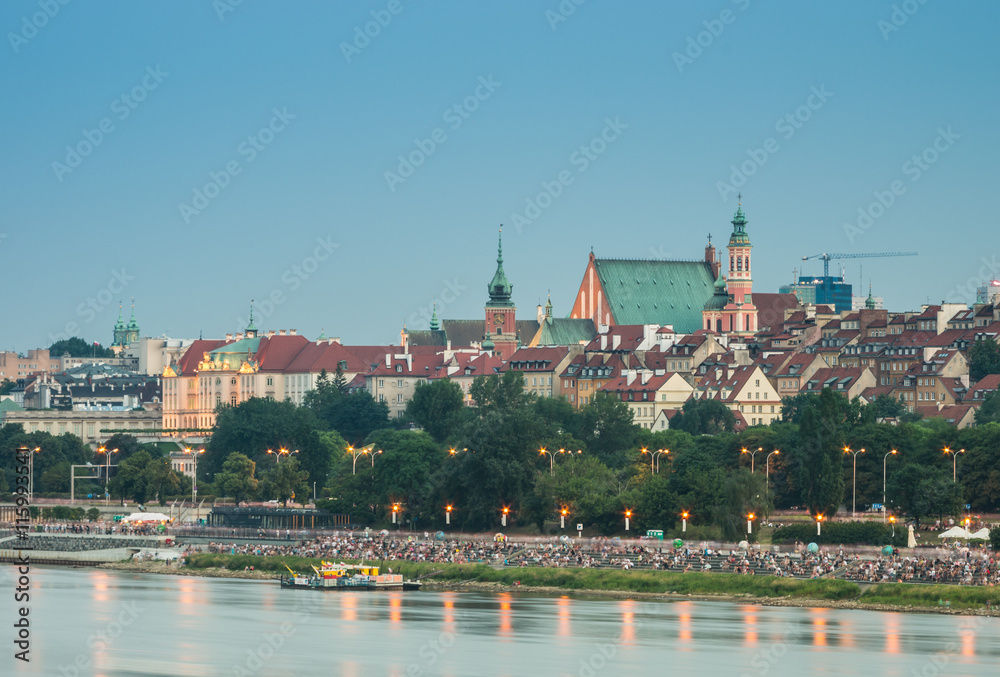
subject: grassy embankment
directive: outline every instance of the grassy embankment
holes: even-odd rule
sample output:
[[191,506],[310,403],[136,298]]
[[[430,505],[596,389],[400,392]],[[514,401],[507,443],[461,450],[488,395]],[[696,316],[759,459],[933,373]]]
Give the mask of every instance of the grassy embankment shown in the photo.
[[[809,580],[714,573],[647,571],[623,571],[614,569],[522,568],[495,569],[489,566],[476,564],[444,564],[392,561],[384,564],[409,579],[424,577],[433,581],[463,583],[469,582],[513,585],[517,582],[526,587],[557,588],[575,592],[602,591],[774,599],[778,598],[835,601],[854,601],[861,605],[880,605],[900,609],[940,609],[946,605],[953,610],[983,609],[988,601],[1000,610],[1000,588],[912,584],[877,584],[863,591],[859,585],[849,581],[830,579]],[[196,554],[188,558],[187,567],[194,569],[220,568],[238,572],[252,565],[256,571],[287,573],[286,565],[295,571],[310,571],[310,565],[319,565],[321,560],[298,557],[263,557],[247,555]]]

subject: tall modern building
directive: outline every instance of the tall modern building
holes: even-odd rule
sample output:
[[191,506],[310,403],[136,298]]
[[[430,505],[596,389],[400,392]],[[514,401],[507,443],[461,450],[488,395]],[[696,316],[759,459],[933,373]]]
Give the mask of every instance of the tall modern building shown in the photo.
[[851,311],[853,306],[853,289],[851,284],[845,282],[843,277],[800,276],[797,282],[779,287],[779,293],[788,293],[795,294],[801,304],[833,305],[836,312]]

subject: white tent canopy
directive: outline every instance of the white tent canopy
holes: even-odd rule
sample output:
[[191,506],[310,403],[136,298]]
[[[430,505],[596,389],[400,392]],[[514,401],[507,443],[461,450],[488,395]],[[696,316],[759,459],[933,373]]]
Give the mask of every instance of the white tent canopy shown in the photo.
[[161,513],[138,512],[122,518],[121,522],[163,522],[171,520],[168,516]]
[[939,534],[938,533],[938,538],[958,538],[967,539],[973,537],[970,533],[960,526],[955,526]]
[[988,540],[990,537],[990,530],[987,528],[983,528],[978,531],[971,534],[970,538]]

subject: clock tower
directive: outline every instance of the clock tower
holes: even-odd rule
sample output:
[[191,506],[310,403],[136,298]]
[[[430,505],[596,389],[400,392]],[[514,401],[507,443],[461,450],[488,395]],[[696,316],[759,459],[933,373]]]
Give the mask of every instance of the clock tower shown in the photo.
[[502,247],[502,228],[498,240],[497,270],[488,286],[489,299],[485,306],[484,344],[487,337],[494,347],[492,353],[507,361],[520,345],[515,322],[516,308],[511,299],[512,287],[506,276],[503,268]]

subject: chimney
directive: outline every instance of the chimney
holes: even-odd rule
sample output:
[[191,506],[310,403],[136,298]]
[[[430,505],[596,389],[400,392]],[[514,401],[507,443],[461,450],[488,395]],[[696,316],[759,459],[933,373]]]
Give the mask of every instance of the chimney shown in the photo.
[[225,336],[225,340],[227,341],[231,341],[233,337],[234,336],[230,333],[227,333]]
[[284,336],[285,334],[285,330],[281,329],[279,330],[278,331],[278,336]]
[[600,343],[601,347],[601,351],[605,351],[607,348],[607,334],[601,334],[601,341]]
[[649,380],[651,375],[650,372],[644,370],[641,374],[641,382],[643,385],[647,384]]
[[386,368],[390,368],[391,366],[391,355],[387,353],[385,356],[385,364]]
[[613,350],[617,349],[620,344],[621,339],[621,335],[616,334],[612,336],[612,350]]
[[269,330],[267,333],[268,338],[269,337],[273,337],[275,335],[275,331],[274,330]]
[[630,386],[634,381],[636,377],[636,373],[635,370],[630,369],[626,370],[625,369],[626,385]]
[[289,329],[289,335],[292,336],[296,335],[297,334],[297,330],[295,329]]
[[541,325],[544,319],[544,311],[543,306],[539,304],[536,309],[536,316],[537,322]]
[[243,338],[243,334],[242,332],[238,332],[235,336],[236,340],[240,340]]

